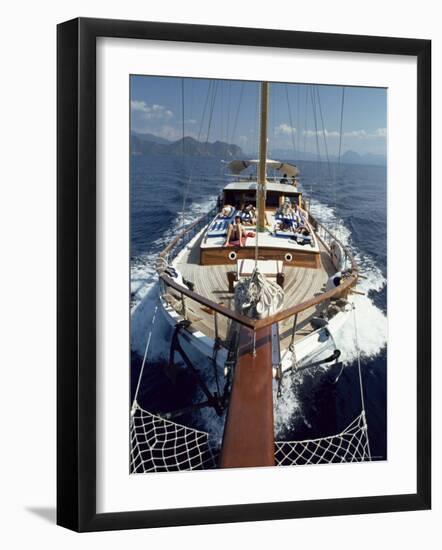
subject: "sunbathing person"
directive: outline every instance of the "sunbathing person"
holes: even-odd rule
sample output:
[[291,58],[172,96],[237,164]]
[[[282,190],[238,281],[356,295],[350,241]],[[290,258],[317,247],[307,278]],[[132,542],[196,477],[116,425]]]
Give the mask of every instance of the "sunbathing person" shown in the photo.
[[289,198],[286,198],[284,202],[279,208],[277,212],[277,214],[283,218],[289,219],[293,217],[294,211],[293,209]]
[[254,207],[251,203],[250,203],[245,206],[245,207],[242,212],[241,217],[242,223],[245,225],[251,226],[256,224],[256,211]]
[[243,238],[245,242],[246,234],[244,227],[241,222],[241,218],[238,214],[235,218],[235,221],[228,225],[227,238],[223,246],[228,246],[231,241],[238,242],[240,247],[244,246],[243,245]]
[[310,231],[308,227],[304,225],[302,225],[295,229],[294,233],[300,235],[305,236],[310,236]]
[[299,226],[304,226],[307,222],[307,213],[295,203],[293,209],[296,216],[297,220]]
[[289,232],[293,233],[293,226],[289,223],[283,220],[279,220],[275,223],[273,231],[274,233],[279,232]]
[[234,207],[231,205],[227,205],[229,204],[225,205],[224,205],[219,215],[219,217],[225,218],[229,218],[233,213],[234,211]]

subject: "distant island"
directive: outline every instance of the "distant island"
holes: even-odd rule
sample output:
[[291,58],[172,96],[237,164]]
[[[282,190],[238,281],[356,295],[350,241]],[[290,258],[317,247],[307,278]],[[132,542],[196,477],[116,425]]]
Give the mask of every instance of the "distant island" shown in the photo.
[[181,155],[183,154],[193,156],[221,158],[240,158],[244,157],[244,153],[240,147],[236,145],[218,141],[212,143],[199,141],[189,136],[183,138],[176,141],[170,141],[156,136],[152,134],[143,134],[131,132],[131,153],[137,155]]
[[[190,156],[209,157],[226,159],[257,158],[258,153],[245,154],[239,146],[220,141],[212,142],[202,142],[188,136],[176,141],[171,141],[153,134],[131,132],[131,153],[135,155],[183,155]],[[349,150],[341,155],[341,164],[362,164],[386,166],[386,156],[369,153],[362,154]],[[270,152],[272,157],[281,160],[310,161],[317,161],[318,159],[315,153],[282,149],[275,149]],[[338,160],[337,156],[331,154],[328,159],[334,163]],[[321,161],[326,161],[325,156],[321,156]]]

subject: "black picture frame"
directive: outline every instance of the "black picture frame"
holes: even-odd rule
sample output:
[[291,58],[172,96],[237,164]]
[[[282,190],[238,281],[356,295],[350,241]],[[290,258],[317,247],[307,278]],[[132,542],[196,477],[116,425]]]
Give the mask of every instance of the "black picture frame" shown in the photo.
[[[416,39],[346,35],[182,24],[79,18],[57,25],[57,58],[57,165],[58,192],[57,335],[57,523],[76,532],[281,519],[430,509],[431,504],[431,335],[431,280],[431,41]],[[96,513],[96,239],[96,41],[97,37],[108,37],[302,49],[402,55],[417,58],[417,289],[417,493],[369,497],[217,506],[110,513]]]

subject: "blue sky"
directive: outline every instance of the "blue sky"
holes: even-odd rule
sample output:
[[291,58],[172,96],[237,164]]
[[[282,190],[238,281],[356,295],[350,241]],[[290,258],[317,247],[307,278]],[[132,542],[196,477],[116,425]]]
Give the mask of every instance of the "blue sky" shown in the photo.
[[[246,153],[257,152],[258,146],[259,82],[234,81],[146,76],[131,76],[131,130],[141,133],[151,133],[174,141],[183,136],[183,106],[184,110],[184,133],[202,141],[207,139],[211,142],[218,140],[239,144]],[[269,157],[273,149],[281,149],[316,152],[319,143],[320,154],[327,152],[332,156],[338,153],[342,94],[342,87],[270,83],[269,121]],[[360,153],[386,154],[386,144],[387,90],[379,88],[345,87],[342,132],[342,153],[350,149]]]

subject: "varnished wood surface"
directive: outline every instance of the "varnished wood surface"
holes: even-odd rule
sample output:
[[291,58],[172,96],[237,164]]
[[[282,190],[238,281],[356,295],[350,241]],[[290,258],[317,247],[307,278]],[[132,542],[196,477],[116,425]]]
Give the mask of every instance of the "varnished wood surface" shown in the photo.
[[267,327],[256,332],[256,341],[252,331],[242,326],[240,335],[238,359],[236,366],[223,439],[220,461],[220,468],[273,466],[275,462],[274,453],[274,433],[273,410],[272,377],[271,327]]
[[[259,249],[259,259],[266,260],[266,259],[279,260],[283,261],[285,265],[295,267],[295,266],[315,269],[320,267],[320,253],[313,251],[309,251],[306,244],[306,250],[301,250],[261,247]],[[226,265],[235,266],[238,259],[255,259],[255,249],[252,247],[227,247],[221,248],[209,248],[201,249],[200,256],[200,263],[202,266],[219,265]],[[235,252],[236,258],[232,260],[228,257],[231,252]],[[287,254],[291,255],[291,260],[287,259]]]

